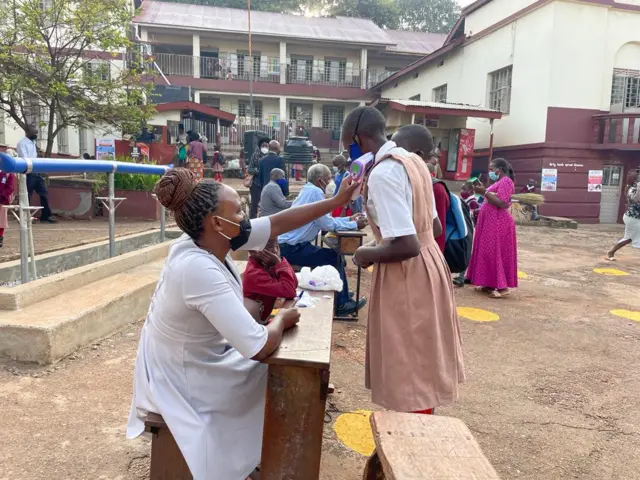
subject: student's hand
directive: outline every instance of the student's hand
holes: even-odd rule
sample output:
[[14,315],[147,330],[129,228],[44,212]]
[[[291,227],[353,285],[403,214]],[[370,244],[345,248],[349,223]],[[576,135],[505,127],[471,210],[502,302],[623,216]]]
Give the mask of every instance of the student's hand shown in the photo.
[[368,268],[374,264],[372,262],[368,262],[363,259],[363,255],[364,251],[363,248],[368,248],[366,247],[361,247],[356,250],[356,251],[352,258],[354,264],[362,268]]
[[[357,221],[359,218],[364,217],[363,213],[356,213],[350,217],[350,221]],[[346,206],[345,209],[346,211]]]
[[351,201],[353,194],[360,185],[360,182],[354,181],[350,174],[342,180],[339,191],[334,197],[335,201],[341,205],[345,205]]
[[362,216],[363,217],[359,217],[356,221],[358,230],[362,230],[363,229],[368,225],[368,221],[366,217]]
[[299,313],[298,309],[294,308],[292,309],[281,309],[276,316],[276,318],[281,318],[284,323],[285,330],[295,327],[299,321],[300,317],[300,313]]

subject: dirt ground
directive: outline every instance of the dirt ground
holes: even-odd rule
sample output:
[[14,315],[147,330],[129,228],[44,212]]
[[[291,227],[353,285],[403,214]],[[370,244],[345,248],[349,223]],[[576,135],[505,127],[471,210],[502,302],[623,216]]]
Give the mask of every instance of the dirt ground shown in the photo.
[[[519,227],[519,270],[528,275],[512,298],[491,300],[467,288],[457,292],[458,306],[486,309],[500,316],[498,321],[486,323],[461,319],[467,377],[458,404],[437,410],[439,415],[458,416],[470,427],[490,461],[504,479],[635,479],[640,471],[640,410],[636,407],[640,391],[639,323],[609,313],[614,309],[640,311],[640,251],[624,248],[616,265],[602,260],[603,254],[621,233],[622,227],[581,226],[577,231]],[[29,479],[147,479],[149,459],[148,440],[126,441],[124,433],[130,401],[133,364],[141,321],[49,368],[5,363],[0,366],[0,429],[3,444],[0,450],[0,480]],[[362,313],[359,324],[335,324],[331,379],[337,388],[328,405],[332,419],[325,432],[321,479],[341,480],[361,478],[365,458],[342,444],[331,427],[341,412],[374,408],[363,385],[363,373],[366,315]],[[614,267],[629,274],[625,276],[603,276],[592,269]],[[363,272],[363,289],[368,290],[370,274]]]

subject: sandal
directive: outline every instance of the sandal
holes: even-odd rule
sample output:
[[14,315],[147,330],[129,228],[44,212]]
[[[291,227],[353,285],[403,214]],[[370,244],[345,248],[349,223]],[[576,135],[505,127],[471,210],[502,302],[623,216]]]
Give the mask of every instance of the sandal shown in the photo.
[[493,291],[493,289],[486,287],[477,286],[475,289],[476,292],[485,293],[489,293]]
[[509,296],[511,293],[510,289],[506,289],[501,291],[496,290],[492,290],[489,294],[489,298],[496,299],[504,298]]

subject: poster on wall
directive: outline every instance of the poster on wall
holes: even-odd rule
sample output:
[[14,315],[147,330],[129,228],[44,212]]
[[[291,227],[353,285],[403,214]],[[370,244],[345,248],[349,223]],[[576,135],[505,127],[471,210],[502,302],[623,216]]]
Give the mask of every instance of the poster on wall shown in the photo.
[[96,160],[102,160],[111,161],[115,160],[115,139],[110,138],[108,139],[96,139]]
[[555,192],[557,190],[558,170],[556,169],[542,169],[542,174],[541,191],[551,192]]
[[603,170],[589,170],[588,177],[588,192],[602,192],[603,174]]

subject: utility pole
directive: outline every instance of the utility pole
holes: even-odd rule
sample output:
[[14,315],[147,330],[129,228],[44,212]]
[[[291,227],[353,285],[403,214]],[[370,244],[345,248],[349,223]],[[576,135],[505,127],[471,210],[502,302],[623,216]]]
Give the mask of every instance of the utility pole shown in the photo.
[[253,62],[252,47],[251,24],[251,0],[248,0],[248,33],[249,55],[249,89],[250,101],[249,103],[251,119],[253,122],[254,118],[254,112],[253,89]]

